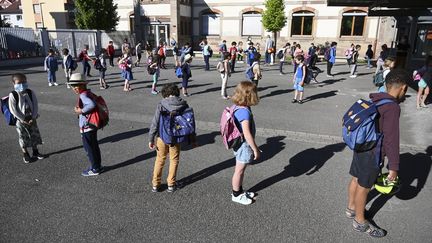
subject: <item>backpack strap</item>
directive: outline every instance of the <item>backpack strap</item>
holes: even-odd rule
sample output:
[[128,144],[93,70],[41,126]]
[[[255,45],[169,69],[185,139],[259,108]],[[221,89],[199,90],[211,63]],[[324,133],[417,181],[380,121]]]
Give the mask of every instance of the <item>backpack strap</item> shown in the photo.
[[18,93],[16,93],[18,92],[14,90],[11,92],[16,102],[15,105],[16,109],[18,109],[19,97]]
[[376,108],[377,107],[390,103],[394,103],[394,101],[390,99],[383,99],[381,100],[376,103],[375,104]]

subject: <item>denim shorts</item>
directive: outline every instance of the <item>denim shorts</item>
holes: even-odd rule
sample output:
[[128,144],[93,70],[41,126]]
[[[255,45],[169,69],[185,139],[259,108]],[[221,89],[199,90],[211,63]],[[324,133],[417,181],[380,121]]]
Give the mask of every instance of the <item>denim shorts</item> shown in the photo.
[[237,149],[234,153],[235,156],[237,161],[241,163],[247,164],[252,162],[254,157],[254,155],[253,151],[249,145],[248,146],[247,142],[243,142],[239,149]]
[[421,79],[418,83],[419,88],[426,88],[428,86],[424,79]]
[[301,92],[305,91],[304,90],[304,88],[300,85],[301,81],[301,78],[296,78],[296,80],[295,80],[293,88],[298,91]]

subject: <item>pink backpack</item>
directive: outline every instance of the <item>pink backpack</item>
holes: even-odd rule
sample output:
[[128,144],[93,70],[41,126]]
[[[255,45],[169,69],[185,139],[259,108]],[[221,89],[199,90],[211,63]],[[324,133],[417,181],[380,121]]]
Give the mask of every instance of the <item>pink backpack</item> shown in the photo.
[[230,107],[226,107],[223,112],[220,121],[220,129],[222,137],[222,140],[226,148],[226,149],[237,148],[243,143],[243,135],[237,127],[235,123],[234,112],[240,108],[234,105]]

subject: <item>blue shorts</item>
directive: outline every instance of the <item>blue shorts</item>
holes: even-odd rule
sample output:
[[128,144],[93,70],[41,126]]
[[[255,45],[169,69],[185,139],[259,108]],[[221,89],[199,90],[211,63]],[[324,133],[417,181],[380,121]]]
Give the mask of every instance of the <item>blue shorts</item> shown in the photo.
[[425,80],[422,78],[418,83],[418,87],[420,88],[424,88],[423,89],[427,87],[428,86]]
[[246,143],[248,142],[243,142],[239,149],[233,152],[236,157],[236,161],[245,164],[251,163],[253,161],[254,155],[252,148]]
[[296,90],[300,92],[303,92],[304,91],[304,87],[303,87],[300,85],[301,81],[301,79],[300,78],[296,78],[295,82],[294,83],[294,87],[293,85],[294,90]]

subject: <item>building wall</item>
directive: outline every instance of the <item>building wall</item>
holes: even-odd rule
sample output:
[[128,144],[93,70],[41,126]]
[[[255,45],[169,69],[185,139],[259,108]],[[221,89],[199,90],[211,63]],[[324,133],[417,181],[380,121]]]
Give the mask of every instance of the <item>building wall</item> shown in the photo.
[[130,15],[134,13],[134,0],[113,0],[114,4],[117,4],[117,13],[120,18],[118,24],[116,28],[116,30],[122,31],[126,31],[130,30],[131,26],[130,19]]
[[[71,27],[68,23],[68,13],[65,8],[66,0],[26,0],[22,2],[22,7],[24,23],[24,27],[36,29],[37,24],[42,25],[42,16],[43,18],[43,26],[49,30],[62,29],[70,28]],[[33,6],[35,5],[39,5],[41,9],[41,13],[35,13]]]
[[11,27],[24,27],[23,15],[21,14],[9,13],[7,14],[0,14],[0,18],[3,19],[7,18],[6,22],[11,24]]

